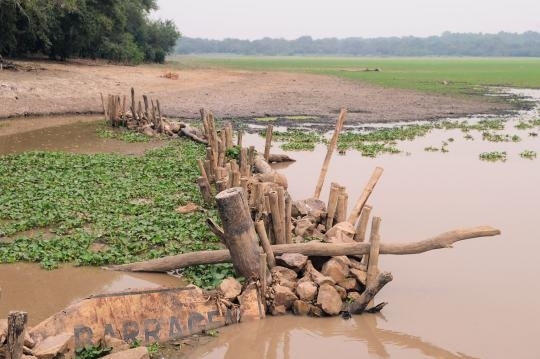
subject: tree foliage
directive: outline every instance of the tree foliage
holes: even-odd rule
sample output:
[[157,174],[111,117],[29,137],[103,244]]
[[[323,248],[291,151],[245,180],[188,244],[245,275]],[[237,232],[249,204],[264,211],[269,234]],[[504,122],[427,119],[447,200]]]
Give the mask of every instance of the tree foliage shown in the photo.
[[0,0],[0,54],[10,57],[41,53],[52,58],[65,59],[70,57],[103,58],[122,63],[163,62],[166,54],[172,50],[180,35],[174,23],[168,20],[151,20],[148,15],[153,10],[157,9],[156,0],[52,0],[48,1],[36,0]]
[[439,36],[434,36],[423,38],[411,37],[351,38],[340,39],[336,38],[313,39],[307,35],[294,40],[266,38],[255,40],[244,40],[234,39],[214,40],[195,38],[184,38],[178,41],[176,51],[180,54],[215,53],[227,53],[247,55],[338,55],[361,56],[507,56],[540,57],[540,33],[531,31],[520,34],[503,32],[495,34],[456,33],[446,32]]

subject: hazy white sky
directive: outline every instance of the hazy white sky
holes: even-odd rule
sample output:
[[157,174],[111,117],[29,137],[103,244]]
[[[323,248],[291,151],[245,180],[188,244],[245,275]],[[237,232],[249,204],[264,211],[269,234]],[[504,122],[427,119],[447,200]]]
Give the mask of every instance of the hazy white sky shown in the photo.
[[438,35],[445,31],[458,32],[474,32],[495,33],[501,31],[513,32],[540,31],[540,0],[408,0],[324,0],[274,0],[268,1],[246,0],[158,0],[159,10],[154,16],[175,21],[183,36],[216,39],[230,38],[255,39],[266,37],[293,39],[303,35],[310,35],[315,38],[338,37],[420,36]]

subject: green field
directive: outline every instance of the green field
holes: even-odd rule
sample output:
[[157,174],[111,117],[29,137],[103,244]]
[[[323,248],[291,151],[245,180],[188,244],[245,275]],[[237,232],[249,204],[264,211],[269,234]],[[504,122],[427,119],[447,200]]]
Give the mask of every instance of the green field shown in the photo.
[[[238,69],[269,71],[290,71],[332,75],[354,80],[360,80],[388,87],[412,89],[423,91],[447,94],[476,94],[485,92],[485,86],[502,86],[526,88],[540,88],[540,58],[408,58],[324,57],[272,57],[176,56],[169,59],[169,65],[181,68],[217,68],[224,67]],[[367,69],[380,69],[380,71],[364,71]]]

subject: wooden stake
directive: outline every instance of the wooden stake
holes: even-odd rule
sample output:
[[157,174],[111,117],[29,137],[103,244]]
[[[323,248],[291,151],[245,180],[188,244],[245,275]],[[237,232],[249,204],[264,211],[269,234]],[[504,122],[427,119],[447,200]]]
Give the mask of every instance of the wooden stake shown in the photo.
[[364,242],[368,223],[369,219],[372,209],[372,207],[366,204],[363,208],[356,229],[354,237],[354,240],[358,242]]
[[345,187],[341,187],[340,192],[338,196],[338,199],[336,213],[336,220],[338,223],[343,222],[346,220],[347,209],[348,203],[348,195],[347,195]]
[[282,226],[281,213],[279,206],[279,202],[278,195],[277,191],[270,191],[268,196],[272,219],[272,221],[275,237],[275,244],[284,244],[285,242],[283,234],[284,232]]
[[264,223],[264,221],[260,220],[255,223],[255,228],[260,240],[262,248],[266,254],[266,262],[268,263],[268,267],[271,268],[275,267],[276,264],[274,254],[269,240],[267,234]]
[[210,186],[208,182],[205,178],[201,176],[197,179],[197,183],[204,201],[207,204],[212,204],[213,200],[213,196],[212,195]]
[[[380,236],[379,231],[380,227],[381,219],[380,217],[373,217],[372,222],[370,237],[370,248],[368,260],[367,270],[367,274],[366,287],[373,286],[376,281],[377,276],[379,272],[378,265],[378,261],[380,245]],[[373,298],[372,300],[369,305],[372,305]]]
[[132,86],[131,91],[131,110],[133,119],[138,123],[139,121],[139,119],[136,112],[135,102],[135,98],[134,89]]
[[242,188],[235,187],[221,192],[215,197],[217,205],[218,212],[222,222],[225,240],[230,253],[234,268],[237,274],[247,279],[259,277],[259,249],[256,232],[251,217],[246,195]]
[[7,342],[7,347],[5,353],[7,359],[20,359],[23,353],[25,333],[28,317],[26,312],[16,311],[10,311],[8,315]]
[[355,206],[347,220],[350,224],[354,225],[357,220],[362,209],[365,203],[366,203],[383,172],[383,168],[379,167],[376,167],[366,186],[363,191],[358,200]]
[[241,148],[242,148],[242,142],[243,132],[242,130],[238,130],[237,133],[237,146]]
[[292,233],[291,229],[292,215],[292,201],[291,196],[287,194],[285,198],[285,223],[284,227],[285,235],[285,241],[288,245],[292,243]]
[[329,198],[327,208],[326,229],[329,230],[333,226],[335,214],[337,209],[338,202],[339,190],[341,186],[337,183],[332,181],[329,194]]
[[265,295],[267,288],[267,284],[266,280],[267,274],[267,258],[266,254],[260,252],[259,257],[260,261],[259,265],[260,271],[259,275],[260,283],[260,302],[264,304],[265,303],[266,303],[265,299]]
[[103,94],[101,92],[100,95],[101,99],[104,115],[106,121],[108,118],[108,114],[107,109],[104,102]]
[[281,186],[277,188],[278,199],[279,219],[281,223],[280,222],[280,227],[282,230],[282,239],[283,243],[287,243],[286,241],[286,237],[285,233],[286,229],[285,222],[286,224],[285,217],[285,190]]
[[233,147],[233,146],[232,126],[230,122],[228,122],[225,127],[226,143],[226,148],[229,149]]
[[316,187],[314,194],[314,197],[318,199],[320,195],[325,178],[328,170],[328,166],[332,156],[332,154],[336,146],[338,138],[347,114],[346,110],[342,109],[336,123],[335,129],[330,143],[327,148],[327,153],[325,158],[323,164]]
[[268,125],[266,131],[266,138],[265,143],[264,158],[267,162],[270,154],[271,143],[272,141],[273,127],[272,125]]

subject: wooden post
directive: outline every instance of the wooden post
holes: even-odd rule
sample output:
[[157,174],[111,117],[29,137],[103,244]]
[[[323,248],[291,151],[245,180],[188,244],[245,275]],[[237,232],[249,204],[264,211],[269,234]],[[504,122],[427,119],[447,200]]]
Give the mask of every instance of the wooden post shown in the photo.
[[364,242],[365,240],[365,236],[369,219],[372,209],[372,207],[368,205],[365,205],[362,210],[356,229],[354,237],[354,240],[358,242]]
[[316,187],[314,195],[314,198],[319,198],[326,175],[328,170],[328,166],[334,150],[336,146],[340,131],[341,131],[347,113],[345,109],[342,109],[336,123],[334,133],[330,143],[327,148],[327,153],[325,158],[323,164]]
[[336,213],[336,220],[339,224],[340,223],[345,221],[347,217],[348,195],[347,195],[345,187],[341,187],[340,192],[338,196],[338,199]]
[[354,225],[364,205],[367,201],[372,193],[374,188],[377,183],[383,172],[383,168],[379,167],[376,167],[365,188],[364,189],[355,206],[347,220],[350,224]]
[[211,191],[210,185],[205,177],[202,176],[197,179],[197,183],[204,201],[207,204],[212,204],[212,199],[213,199]]
[[240,130],[238,130],[237,135],[237,146],[241,148],[242,148],[242,142],[243,132],[240,128]]
[[282,221],[281,216],[282,212],[280,212],[279,200],[277,191],[270,191],[268,196],[269,200],[271,216],[272,216],[272,221],[275,237],[275,244],[285,244],[285,240],[283,234],[284,232],[282,226]]
[[279,219],[281,223],[280,222],[280,227],[282,231],[282,239],[283,243],[288,243],[286,242],[285,227],[286,229],[285,222],[285,190],[281,186],[277,188],[278,199]]
[[260,302],[264,304],[265,302],[266,304],[265,297],[267,286],[266,278],[267,276],[267,258],[266,254],[262,253],[261,252],[259,256],[260,262],[260,271],[259,275],[260,281],[260,297],[261,295]]
[[255,228],[260,240],[262,248],[266,254],[267,259],[266,260],[267,263],[270,269],[276,266],[275,258],[273,252],[270,242],[268,238],[264,224],[264,221],[260,220],[255,224]]
[[242,188],[235,187],[221,192],[215,196],[218,212],[222,222],[224,233],[224,238],[230,253],[233,265],[237,275],[244,277],[247,280],[259,277],[259,249],[256,232],[251,217],[246,194]]
[[138,123],[139,120],[137,116],[135,104],[135,98],[134,89],[132,86],[131,91],[131,108],[132,116],[136,123]]
[[338,202],[339,188],[341,187],[338,183],[332,182],[331,184],[328,203],[327,206],[327,210],[326,229],[328,230],[333,227],[334,218],[336,211]]
[[[380,217],[373,217],[371,230],[370,237],[370,248],[367,267],[367,272],[366,287],[373,286],[376,281],[379,270],[378,267],[378,261],[380,245],[380,236],[379,231],[380,227],[381,219]],[[373,298],[368,305],[372,306]]]
[[28,317],[26,312],[16,311],[10,311],[8,315],[7,343],[7,346],[5,354],[7,359],[20,359],[23,353],[25,332],[26,328],[27,322]]
[[266,134],[265,149],[264,154],[264,158],[267,162],[270,154],[271,140],[272,142],[273,127],[272,125],[268,125],[267,127]]
[[291,244],[292,242],[291,221],[292,223],[292,201],[291,196],[287,194],[285,198],[285,222],[284,226],[285,236],[285,241],[287,244]]

